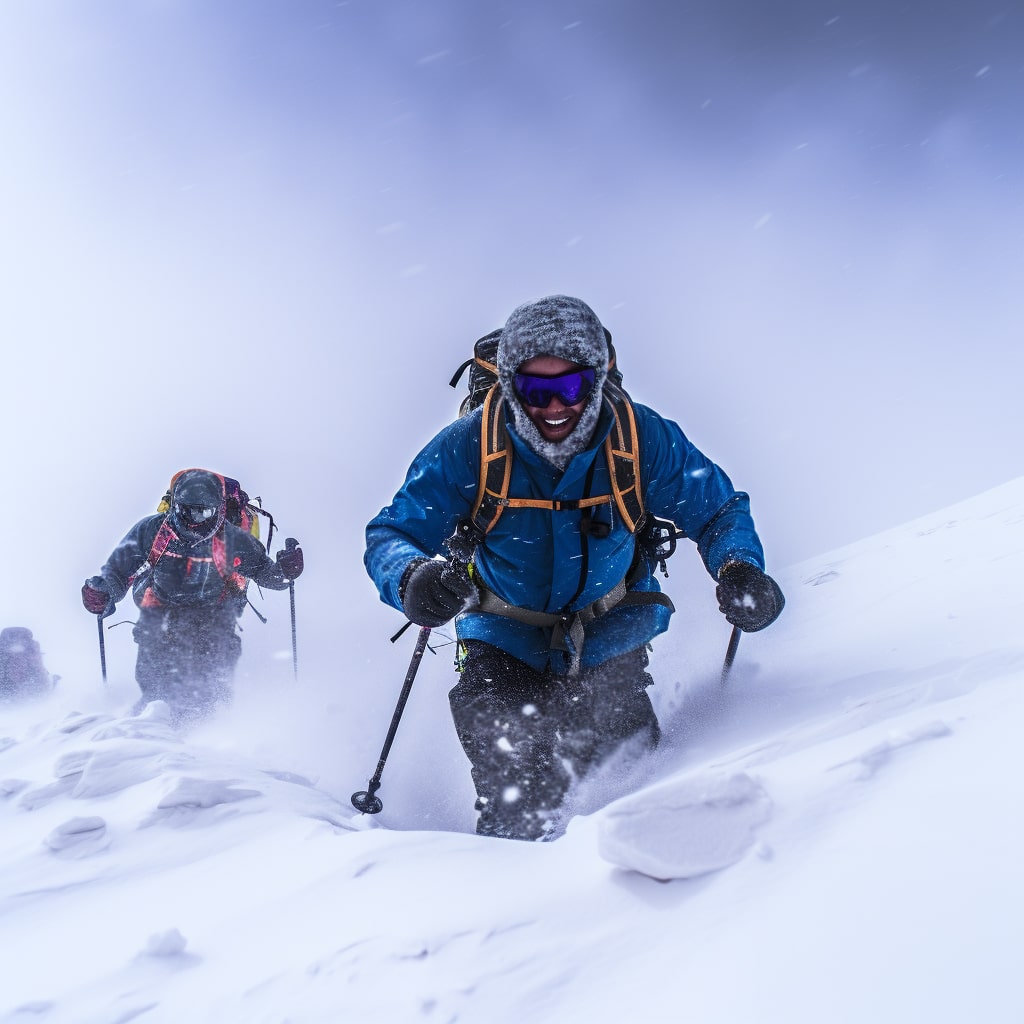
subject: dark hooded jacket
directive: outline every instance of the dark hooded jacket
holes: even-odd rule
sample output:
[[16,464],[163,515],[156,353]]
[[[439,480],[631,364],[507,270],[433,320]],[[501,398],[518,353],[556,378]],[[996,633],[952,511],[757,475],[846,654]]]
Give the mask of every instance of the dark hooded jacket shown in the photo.
[[[184,491],[190,502],[216,504],[218,508],[217,524],[208,537],[196,537],[177,518],[173,503],[170,513],[148,516],[136,524],[119,543],[102,568],[101,574],[114,601],[119,601],[131,586],[136,604],[141,608],[179,607],[194,608],[225,608],[239,616],[246,605],[245,588],[250,579],[263,589],[286,590],[289,583],[256,537],[224,520],[223,482],[214,474],[203,471],[191,471],[175,488],[175,497]],[[155,559],[154,543],[165,521],[169,532],[167,545]]]

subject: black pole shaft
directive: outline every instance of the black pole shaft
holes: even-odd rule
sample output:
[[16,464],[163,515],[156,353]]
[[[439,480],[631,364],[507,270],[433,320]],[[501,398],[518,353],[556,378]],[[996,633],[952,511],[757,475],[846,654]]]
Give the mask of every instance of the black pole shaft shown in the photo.
[[734,626],[730,638],[723,666],[720,680],[723,685],[726,682],[738,648],[741,632],[739,626]]
[[99,647],[102,677],[104,684],[107,684],[107,672],[105,650],[105,641],[103,625],[103,615],[96,615],[97,623]]
[[370,782],[370,791],[374,792],[379,786],[382,773],[413,685],[414,680],[423,656],[431,631],[429,627],[421,627],[417,641],[403,685],[381,753],[377,768]]
[[289,580],[290,603],[291,625],[291,632],[293,663],[293,675],[296,681],[298,677],[297,662],[297,644],[296,621],[295,596],[295,585],[294,580]]
[[409,695],[431,631],[429,627],[421,627],[417,642],[380,756],[376,770],[368,785],[368,790],[352,793],[351,804],[362,813],[377,814],[383,809],[382,802],[375,795],[380,786],[380,782],[384,767]]

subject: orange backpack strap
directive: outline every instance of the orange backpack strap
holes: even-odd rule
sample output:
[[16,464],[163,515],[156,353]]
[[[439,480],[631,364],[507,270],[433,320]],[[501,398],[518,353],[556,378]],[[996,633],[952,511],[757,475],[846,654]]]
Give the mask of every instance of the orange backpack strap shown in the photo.
[[482,368],[485,371],[497,377],[498,375],[498,368],[496,364],[491,362],[479,355],[475,355],[472,361]]
[[606,457],[612,482],[613,493],[569,500],[515,498],[508,496],[512,457],[503,411],[503,399],[497,384],[492,387],[484,401],[481,431],[481,456],[478,489],[471,519],[479,534],[486,534],[494,527],[505,508],[533,508],[557,511],[578,511],[614,502],[629,530],[635,534],[644,516],[640,483],[639,441],[633,408],[627,396],[612,383],[605,384],[605,394],[614,414],[615,422],[605,442]]
[[556,511],[574,511],[611,503],[612,495],[603,495],[578,499],[537,499],[509,497],[508,493],[511,474],[512,455],[503,413],[503,401],[499,386],[494,385],[484,401],[481,431],[481,463],[477,496],[470,519],[480,534],[486,534],[494,527],[505,508],[532,508]]
[[478,492],[470,519],[481,533],[487,533],[494,527],[508,503],[508,491],[511,472],[511,454],[507,432],[504,421],[503,402],[499,385],[495,384],[488,392],[483,405],[483,415],[481,429],[481,453]]
[[614,412],[615,422],[605,441],[605,449],[612,481],[615,502],[622,517],[631,532],[636,533],[644,517],[644,506],[641,492],[640,469],[640,446],[634,411],[631,402],[624,392],[613,384],[605,384],[605,395]]

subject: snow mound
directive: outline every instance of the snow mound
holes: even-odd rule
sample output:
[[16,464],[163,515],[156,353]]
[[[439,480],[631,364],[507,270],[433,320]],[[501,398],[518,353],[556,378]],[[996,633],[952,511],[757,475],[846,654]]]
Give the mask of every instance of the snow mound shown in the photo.
[[760,784],[745,773],[727,775],[703,774],[655,786],[620,800],[606,809],[599,822],[598,845],[601,856],[619,867],[662,880],[690,878],[725,868],[741,860],[755,842],[757,828],[771,818],[771,800]]
[[[169,840],[165,829],[205,829],[224,821],[252,820],[252,826],[235,829],[234,842],[244,842],[283,818],[312,819],[333,828],[357,828],[352,811],[306,779],[187,742],[170,724],[165,706],[156,701],[137,717],[72,713],[59,722],[4,746],[0,798],[9,803],[14,819],[24,818],[19,843],[8,845],[0,859],[0,867],[12,881],[22,877],[24,884],[13,884],[12,897],[15,901],[38,888],[39,859],[47,854],[67,863],[66,871],[53,866],[46,870],[47,886],[80,884],[85,877],[142,869],[161,845],[165,857],[188,863],[204,846],[203,842]],[[82,872],[73,862],[97,862],[97,868]],[[113,851],[120,851],[117,868],[104,862]],[[153,840],[153,829],[164,834]]]

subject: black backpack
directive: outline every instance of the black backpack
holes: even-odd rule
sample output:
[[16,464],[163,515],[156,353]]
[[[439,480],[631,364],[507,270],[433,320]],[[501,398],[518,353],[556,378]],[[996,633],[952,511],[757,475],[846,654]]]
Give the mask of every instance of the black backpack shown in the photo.
[[677,539],[685,535],[672,523],[647,514],[643,504],[640,473],[640,442],[632,402],[621,386],[622,379],[609,332],[605,329],[609,350],[609,366],[602,392],[616,419],[603,443],[613,493],[572,500],[527,499],[509,496],[513,447],[509,442],[497,365],[497,352],[501,330],[491,332],[476,341],[473,356],[461,365],[449,383],[455,388],[466,369],[470,369],[468,393],[460,405],[460,417],[482,406],[482,440],[477,495],[470,517],[459,522],[447,545],[454,560],[471,563],[476,548],[507,508],[537,508],[580,513],[580,534],[597,538],[609,536],[611,525],[592,518],[595,507],[610,504],[637,539],[634,558],[628,573],[603,598],[571,614],[538,612],[514,607],[481,587],[479,609],[520,621],[552,626],[552,648],[568,650],[566,636],[572,639],[574,652],[568,671],[571,677],[579,671],[586,623],[621,604],[639,605],[658,604],[673,609],[672,601],[665,593],[631,591],[631,585],[658,564],[667,577],[666,559],[675,551]]
[[[553,510],[584,511],[583,528],[596,532],[607,525],[591,522],[589,511],[599,504],[613,504],[649,558],[658,563],[666,576],[665,560],[674,552],[677,538],[685,536],[674,524],[648,515],[644,507],[640,477],[640,441],[631,400],[622,387],[623,376],[618,364],[611,333],[604,327],[609,350],[608,372],[604,386],[604,394],[615,416],[615,423],[604,444],[612,483],[612,493],[573,501],[551,501],[545,505]],[[475,341],[473,356],[463,362],[448,383],[454,389],[469,368],[468,392],[459,406],[459,416],[464,416],[480,406],[484,406],[482,430],[488,444],[482,446],[478,490],[470,520],[458,526],[463,540],[452,539],[464,557],[469,557],[476,544],[494,527],[506,507],[537,507],[537,501],[508,496],[512,450],[508,442],[502,409],[503,398],[498,380],[497,351],[501,332],[498,328]]]

